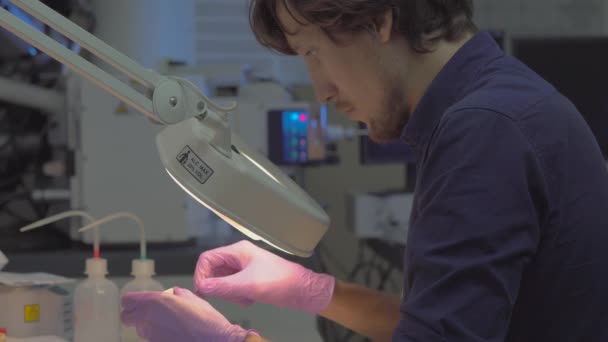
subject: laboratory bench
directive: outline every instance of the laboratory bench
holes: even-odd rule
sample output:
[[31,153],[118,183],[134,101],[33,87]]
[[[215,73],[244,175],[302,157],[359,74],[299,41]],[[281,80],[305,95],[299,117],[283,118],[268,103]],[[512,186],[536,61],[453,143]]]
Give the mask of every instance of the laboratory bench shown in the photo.
[[[69,277],[78,278],[84,276],[84,263],[86,259],[92,257],[92,247],[76,245],[65,249],[48,249],[37,251],[4,252],[10,261],[2,271],[19,273],[44,272]],[[196,244],[183,244],[185,245],[148,246],[148,258],[155,260],[156,274],[167,275],[177,275],[192,274],[198,258],[201,252],[216,247]],[[129,276],[131,272],[131,260],[139,257],[139,247],[135,246],[131,248],[106,246],[101,245],[101,257],[107,259],[110,276]]]
[[[44,272],[71,278],[79,278],[84,277],[84,264],[86,259],[92,257],[92,246],[76,244],[67,248],[59,249],[45,249],[37,251],[3,251],[10,261],[2,271],[19,273]],[[199,256],[204,251],[219,247],[221,245],[206,243],[189,242],[177,244],[149,244],[147,248],[147,257],[154,260],[157,274],[163,276],[171,276],[192,275]],[[109,275],[116,277],[128,277],[131,273],[131,260],[139,257],[139,249],[138,245],[128,246],[110,246],[101,244],[101,257],[107,259],[108,263]],[[272,250],[275,254],[303,265],[312,268],[313,259],[309,258],[301,258],[288,255],[276,250]],[[266,245],[255,243],[261,248],[269,249]]]

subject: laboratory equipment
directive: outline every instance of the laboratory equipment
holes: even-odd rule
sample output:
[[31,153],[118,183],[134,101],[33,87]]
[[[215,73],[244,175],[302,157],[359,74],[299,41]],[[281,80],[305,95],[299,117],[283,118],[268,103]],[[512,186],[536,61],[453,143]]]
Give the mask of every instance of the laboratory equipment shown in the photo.
[[[159,282],[151,277],[155,274],[154,265],[154,260],[146,259],[139,259],[141,260],[134,259],[132,262],[132,274],[134,279],[124,285],[120,292],[121,297],[126,294],[132,292],[155,291],[164,291],[164,286]],[[121,338],[122,342],[130,342],[145,341],[138,337],[137,333],[133,327],[128,327],[122,324],[121,331]]]
[[[212,100],[221,103],[238,102],[238,107],[230,114],[230,126],[250,147],[256,149],[278,166],[301,166],[325,164],[335,161],[327,153],[327,132],[329,128],[327,121],[327,105],[303,101],[295,101],[292,93],[283,85],[276,82],[250,79],[247,66],[229,65],[220,65],[216,67],[190,66],[167,59],[159,69],[166,73],[184,78],[192,82],[200,89],[204,89],[206,94],[211,94]],[[283,167],[283,171],[288,172],[288,169]]]
[[[182,248],[194,245],[194,239],[188,224],[184,204],[190,195],[185,193],[169,178],[159,162],[158,153],[153,143],[157,133],[164,126],[150,124],[143,120],[140,113],[93,83],[84,81],[79,75],[66,69],[65,78],[67,98],[70,103],[67,122],[70,128],[69,148],[73,153],[73,174],[70,185],[70,208],[84,208],[98,218],[119,208],[126,208],[140,217],[146,224],[146,238],[149,245],[159,245],[175,248]],[[96,21],[94,33],[97,37],[145,67],[159,70],[159,63],[167,57],[192,62],[194,57],[195,0],[181,0],[177,2],[162,0],[139,0],[133,1],[106,0],[92,2]],[[140,238],[136,229],[115,229],[123,225],[122,221],[113,221],[103,225],[108,227],[100,232],[104,245],[124,249],[137,244]],[[70,240],[91,244],[91,235],[76,232],[87,222],[74,222],[70,227]],[[93,56],[91,61],[110,73],[114,70]],[[115,72],[116,77],[127,83],[129,79],[120,72]],[[228,232],[241,235],[230,227]]]
[[[88,277],[76,286],[73,297],[73,312],[74,342],[116,342],[120,341],[119,332],[119,294],[118,287],[111,281],[107,279],[107,260],[100,257],[98,222],[93,224],[94,232],[94,240],[93,257],[86,260],[85,265],[85,273]],[[56,221],[71,217],[83,217],[95,223],[94,217],[85,211],[67,211],[35,222],[20,229],[20,231],[25,232],[42,227]]]
[[[71,210],[53,215],[39,220],[20,228],[20,232],[26,232],[43,227],[50,224],[64,219],[76,217],[80,217],[84,218],[90,222],[94,222],[96,220],[92,215],[85,211],[79,210]],[[96,225],[94,230],[93,239],[93,256],[96,258],[100,256],[99,237],[99,230]]]
[[326,110],[322,110],[318,116],[310,110],[310,105],[301,107],[287,105],[282,108],[272,108],[267,111],[268,133],[268,156],[271,161],[278,165],[305,165],[311,163],[322,163],[326,160],[325,150],[324,129],[327,125],[327,119]]
[[[84,208],[97,217],[101,217],[120,208],[126,208],[146,221],[147,243],[178,246],[188,244],[192,234],[187,230],[186,215],[183,205],[188,196],[167,176],[166,172],[159,164],[158,153],[151,143],[162,126],[149,124],[137,113],[115,113],[121,102],[113,96],[91,83],[84,81],[76,74],[68,78],[72,94],[79,93],[74,105],[79,110],[71,112],[69,122],[75,127],[71,145],[74,152],[74,172],[70,184],[71,208]],[[119,221],[113,221],[103,225],[108,227],[99,233],[106,246],[131,246],[137,244],[140,239],[138,231],[134,229],[117,229],[124,224]],[[81,241],[85,244],[93,244],[92,234],[79,234],[78,229],[88,223],[74,221],[70,226],[70,238],[74,241]],[[108,135],[109,131],[113,132],[110,140]]]
[[161,160],[169,176],[182,188],[202,204],[252,239],[261,240],[279,249],[301,256],[310,256],[329,226],[329,218],[323,209],[295,183],[259,152],[249,148],[229,127],[229,114],[236,106],[221,107],[202,94],[198,88],[185,79],[162,76],[151,70],[147,70],[36,0],[14,0],[14,4],[77,43],[97,57],[119,70],[147,89],[145,95],[67,49],[42,33],[34,29],[5,10],[0,8],[0,25],[69,67],[148,117],[152,122],[167,125],[157,136],[157,144]]
[[[128,212],[121,212],[106,217],[97,221],[92,222],[88,225],[79,229],[79,232],[83,232],[103,224],[119,218],[128,218],[134,220],[138,226],[140,234],[140,258],[132,260],[132,274],[134,279],[125,284],[120,291],[120,296],[130,292],[157,291],[164,291],[164,286],[153,278],[155,271],[155,264],[153,259],[147,258],[146,241],[145,229],[142,221],[138,216]],[[134,328],[122,325],[121,330],[121,338],[122,342],[135,342],[144,340],[139,338]]]
[[120,342],[120,325],[119,321],[120,303],[119,290],[115,283],[105,277],[108,273],[106,260],[101,258],[90,258],[86,260],[86,268],[85,273],[88,277],[79,283],[74,290],[74,301],[73,305],[74,317],[74,342]]
[[[118,212],[104,217],[98,220],[92,220],[85,226],[79,229],[78,232],[81,233],[91,230],[96,231],[95,240],[99,235],[99,226],[102,224],[121,218],[127,218],[133,220],[137,224],[139,231],[140,252],[140,256],[142,259],[146,259],[147,253],[147,248],[145,232],[144,226],[142,220],[136,215],[130,212]],[[96,242],[97,250],[100,242]]]
[[135,278],[126,284],[121,290],[121,296],[130,292],[153,291],[163,291],[164,287],[161,283],[153,278],[155,274],[155,264],[153,259],[134,259],[132,262],[132,274]]
[[[69,248],[71,241],[62,229],[49,229],[24,236],[18,232],[18,228],[29,222],[47,216],[52,210],[69,208],[70,195],[69,180],[71,173],[70,162],[72,155],[67,145],[66,94],[64,86],[64,66],[9,32],[2,29],[0,35],[0,129],[0,222],[0,248],[10,253],[17,253],[45,249]],[[53,0],[47,2],[48,6],[69,17],[85,29],[92,29],[93,16],[88,1]],[[15,6],[8,0],[0,0],[0,6],[13,14],[39,31],[44,32],[65,47],[77,51],[78,47],[62,37],[52,29]]]
[[3,77],[0,77],[0,100],[21,105],[26,107],[38,109],[47,113],[58,114],[65,110],[65,95],[59,91],[46,89],[42,87],[19,81]]
[[53,335],[70,338],[72,330],[72,300],[69,292],[64,286],[73,283],[72,279],[44,273],[14,273],[0,272],[0,330],[4,328],[11,338],[28,338],[46,335]]
[[[44,182],[51,187],[51,182],[43,176],[40,166],[46,163],[54,152],[56,146],[52,143],[48,132],[53,121],[47,115],[37,110],[5,102],[0,100],[0,227],[0,248],[8,253],[30,248],[56,246],[63,243],[49,232],[44,232],[39,236],[24,239],[17,229],[25,223],[46,215],[46,206],[34,199],[32,195],[38,185]],[[0,78],[0,93],[0,97],[9,96],[10,91],[4,79]],[[0,69],[5,68],[4,64],[0,61]],[[13,97],[25,100],[26,96]],[[35,99],[42,97],[34,94]]]
[[74,290],[74,302],[73,306],[74,316],[74,342],[101,342],[105,341],[109,342],[120,341],[120,326],[119,322],[120,302],[119,290],[115,283],[106,278],[108,273],[107,264],[107,260],[100,257],[98,235],[99,224],[94,224],[93,226],[96,232],[95,246],[96,246],[93,257],[86,260],[85,273],[88,277],[79,283]]
[[191,83],[182,79],[162,76],[153,71],[145,69],[53,11],[38,1],[21,0],[13,3],[81,45],[95,55],[128,75],[152,92],[151,98],[144,95],[35,30],[6,11],[0,9],[0,25],[53,57],[70,66],[80,74],[121,99],[147,116],[154,122],[170,125],[157,135],[157,144],[163,164],[169,174],[184,190],[249,237],[264,241],[276,247],[297,255],[309,256],[329,226],[329,218],[319,205],[263,156],[247,147],[237,135],[231,133],[228,122],[228,113],[236,107],[221,107],[212,102]]
[[405,245],[409,228],[409,222],[414,196],[412,192],[394,191],[372,193],[364,192],[358,192],[349,194],[348,215],[350,219],[350,224],[356,237],[360,239],[375,239]]

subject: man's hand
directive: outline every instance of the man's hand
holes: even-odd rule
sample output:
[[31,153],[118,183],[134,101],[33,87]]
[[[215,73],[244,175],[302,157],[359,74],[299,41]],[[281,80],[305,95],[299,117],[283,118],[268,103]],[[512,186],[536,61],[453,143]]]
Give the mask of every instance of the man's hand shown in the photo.
[[191,292],[185,289],[175,288],[174,293],[158,292],[143,292],[126,294],[122,299],[123,310],[120,318],[124,324],[135,327],[139,336],[151,342],[176,341],[238,342],[243,342],[255,334],[231,323],[208,303]]
[[316,273],[297,264],[283,259],[247,241],[243,241],[230,245],[205,252],[199,257],[194,277],[194,285],[198,295],[218,297],[242,305],[249,305],[257,301],[278,306],[296,309],[316,314],[325,309],[331,301],[335,284],[335,278],[329,275]]

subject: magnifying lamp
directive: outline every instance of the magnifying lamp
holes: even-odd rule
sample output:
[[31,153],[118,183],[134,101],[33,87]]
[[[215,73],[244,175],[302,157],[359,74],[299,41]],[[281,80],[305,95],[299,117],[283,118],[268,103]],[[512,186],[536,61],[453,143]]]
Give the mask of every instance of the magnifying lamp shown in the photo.
[[143,86],[147,90],[142,93],[69,50],[51,38],[22,21],[4,9],[0,8],[0,26],[6,29],[131,106],[155,122],[168,126],[158,134],[156,142],[161,160],[168,174],[182,189],[234,227],[252,239],[261,240],[285,252],[304,257],[309,257],[328,228],[330,221],[325,211],[296,184],[265,157],[249,147],[229,128],[228,114],[237,106],[221,107],[215,104],[190,82],[182,78],[163,76],[152,70],[146,69],[37,0],[11,0],[13,4],[54,29]]

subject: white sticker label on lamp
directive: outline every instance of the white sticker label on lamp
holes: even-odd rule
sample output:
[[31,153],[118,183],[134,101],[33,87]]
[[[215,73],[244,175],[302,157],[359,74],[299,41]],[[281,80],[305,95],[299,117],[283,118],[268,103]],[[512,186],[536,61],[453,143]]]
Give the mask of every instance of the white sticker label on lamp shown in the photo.
[[202,184],[203,184],[210,178],[214,171],[199,157],[194,152],[189,146],[185,146],[176,158],[179,163],[195,178]]

